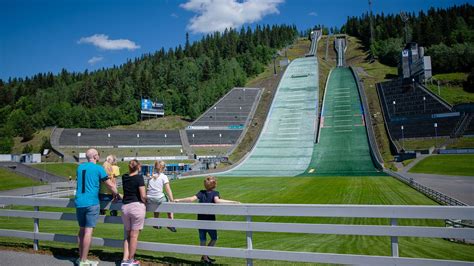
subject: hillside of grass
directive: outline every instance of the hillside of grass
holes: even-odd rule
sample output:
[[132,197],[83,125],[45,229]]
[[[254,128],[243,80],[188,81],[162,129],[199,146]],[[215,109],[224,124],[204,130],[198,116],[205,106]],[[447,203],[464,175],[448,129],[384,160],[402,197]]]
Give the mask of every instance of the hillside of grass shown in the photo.
[[474,176],[474,155],[470,154],[468,155],[437,155],[428,157],[419,162],[409,170],[409,172],[416,173],[436,174],[445,175]]
[[[432,205],[436,203],[406,185],[390,177],[313,177],[291,178],[243,178],[234,177],[230,178],[219,178],[217,189],[223,198],[241,201],[243,203],[317,204],[373,204],[396,205]],[[390,237],[344,236],[280,233],[254,233],[254,249],[284,250],[314,252],[351,254],[390,255]],[[415,257],[465,260],[474,261],[474,246],[454,243],[440,239],[399,237],[400,257]],[[157,230],[147,226],[140,235],[139,241],[199,245],[197,230],[178,228],[178,233],[172,233],[165,229]],[[389,225],[388,219],[290,217],[253,217],[253,221],[262,222],[351,224],[374,224]],[[199,256],[169,253],[137,251],[137,257],[158,263],[178,263],[190,264],[199,262]],[[202,178],[170,181],[176,199],[193,195],[202,188]],[[218,247],[244,248],[246,244],[245,232],[224,231],[220,229]],[[75,221],[67,222],[49,221],[40,223],[40,231],[45,232],[75,235],[78,227]],[[122,225],[106,224],[98,224],[93,236],[106,238],[121,239],[123,229]],[[1,229],[32,230],[32,219],[15,219],[0,216]],[[49,249],[61,249],[63,253],[74,253],[75,245],[40,241],[40,246]],[[398,221],[402,225],[424,225],[444,227],[444,221],[432,220],[404,220]],[[121,249],[93,248],[92,253],[98,256],[108,256],[120,259]],[[31,241],[1,237],[0,242],[1,246],[18,246],[31,245]],[[219,257],[217,263],[230,265],[245,264],[245,260]],[[218,220],[244,221],[246,217],[218,216]],[[195,215],[175,214],[177,219],[195,219]],[[272,265],[276,262],[255,260],[255,265]],[[51,208],[41,208],[45,211],[61,211],[65,209]],[[148,212],[148,218],[153,215]],[[67,212],[74,212],[72,208]],[[288,264],[281,261],[281,265]]]
[[474,148],[474,137],[462,137],[454,140],[446,146],[446,148],[451,149],[470,148]]
[[396,142],[399,144],[399,147],[403,147],[406,150],[422,150],[429,149],[436,146],[436,147],[440,147],[441,145],[447,141],[447,138],[441,137],[439,138],[424,138],[410,139],[400,140]]
[[122,125],[111,127],[111,129],[125,129],[148,130],[177,130],[184,129],[190,122],[186,120],[181,116],[171,115],[173,116],[168,116],[140,121],[134,124],[128,125]]
[[38,131],[33,134],[33,138],[29,141],[23,142],[21,137],[15,137],[14,140],[14,145],[12,149],[12,153],[15,154],[21,154],[27,145],[28,145],[32,147],[32,152],[35,153],[41,153],[41,146],[43,142],[43,139],[46,138],[49,140],[51,134],[52,128],[46,128],[48,129],[43,129]]
[[30,166],[55,175],[64,177],[68,178],[70,176],[74,178],[76,175],[77,164],[73,163],[43,163],[39,164],[34,164],[30,165]]
[[40,182],[32,180],[32,179],[17,174],[4,168],[0,167],[0,191],[32,186],[40,185]]
[[432,79],[426,84],[428,89],[452,105],[463,103],[474,103],[474,93],[465,91],[463,88],[463,84],[467,79],[468,73],[456,72],[452,73],[448,73],[438,74],[434,75]]

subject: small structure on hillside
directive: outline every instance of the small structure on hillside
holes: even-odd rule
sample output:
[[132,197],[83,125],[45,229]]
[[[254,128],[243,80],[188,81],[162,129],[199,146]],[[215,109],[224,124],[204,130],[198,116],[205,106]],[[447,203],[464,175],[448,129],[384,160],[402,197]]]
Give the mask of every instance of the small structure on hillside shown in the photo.
[[407,43],[401,54],[400,62],[398,68],[398,73],[401,78],[414,78],[416,81],[421,82],[428,79],[432,78],[431,57],[429,56],[424,56],[424,47],[419,47],[417,43],[411,42],[412,43]]

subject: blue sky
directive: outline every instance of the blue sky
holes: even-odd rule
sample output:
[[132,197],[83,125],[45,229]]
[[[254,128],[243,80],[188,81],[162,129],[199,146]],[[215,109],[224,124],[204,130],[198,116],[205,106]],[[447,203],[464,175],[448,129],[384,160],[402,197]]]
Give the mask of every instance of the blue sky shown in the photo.
[[[62,68],[72,71],[93,70],[122,64],[129,58],[134,58],[146,53],[154,52],[162,47],[166,49],[185,43],[185,32],[190,32],[190,41],[199,40],[205,32],[221,30],[227,25],[236,27],[259,24],[295,24],[301,31],[317,24],[340,27],[348,16],[358,16],[368,9],[368,0],[137,0],[0,0],[1,15],[0,20],[0,79],[6,80],[10,77],[23,77],[50,71],[57,74]],[[373,0],[374,13],[397,13],[401,11],[412,11],[425,10],[432,6],[437,7],[445,7],[470,2],[453,0]]]

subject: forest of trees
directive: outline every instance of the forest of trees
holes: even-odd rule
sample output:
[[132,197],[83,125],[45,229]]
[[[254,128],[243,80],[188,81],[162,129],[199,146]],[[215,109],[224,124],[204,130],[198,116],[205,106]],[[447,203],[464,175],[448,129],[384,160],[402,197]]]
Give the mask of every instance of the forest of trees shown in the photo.
[[240,31],[231,29],[204,36],[201,40],[191,44],[187,33],[184,48],[180,45],[167,51],[163,48],[152,54],[147,54],[118,66],[91,72],[86,71],[81,73],[69,72],[64,69],[57,75],[50,73],[40,73],[30,77],[9,79],[7,82],[0,80],[0,143],[1,153],[8,152],[12,145],[12,136],[21,136],[25,140],[31,138],[35,130],[49,126],[67,127],[102,128],[116,125],[136,123],[139,118],[140,98],[145,97],[164,102],[166,115],[174,114],[193,119],[199,115],[233,87],[245,85],[247,79],[262,72],[278,49],[291,44],[298,35],[297,27],[288,25],[258,26],[254,29],[241,27]]
[[375,40],[374,44],[370,45],[370,17],[368,12],[360,17],[349,17],[343,27],[341,31],[358,38],[362,41],[363,45],[368,49],[384,63],[393,66],[397,65],[399,59],[399,55],[405,43],[405,34],[408,38],[408,41],[413,41],[427,48],[426,54],[432,56],[432,68],[435,73],[452,72],[457,71],[466,72],[470,72],[474,64],[474,6],[469,4],[465,4],[444,9],[440,9],[430,8],[427,12],[421,11],[417,14],[413,13],[407,13],[407,32],[405,33],[405,27],[400,14],[392,14],[388,15],[380,14],[374,15],[374,34]]

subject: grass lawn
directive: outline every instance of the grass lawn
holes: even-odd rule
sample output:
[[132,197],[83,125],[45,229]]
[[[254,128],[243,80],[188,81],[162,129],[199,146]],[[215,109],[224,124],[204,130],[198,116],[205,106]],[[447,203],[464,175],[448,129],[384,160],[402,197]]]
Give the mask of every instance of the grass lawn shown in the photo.
[[40,185],[40,182],[35,181],[29,178],[19,175],[4,168],[0,168],[0,191],[32,186]]
[[437,74],[433,76],[433,79],[436,80],[440,80],[441,82],[448,83],[459,83],[459,84],[467,80],[468,74],[469,73],[457,72],[452,72],[454,73],[449,73]]
[[402,162],[403,166],[407,166],[408,165],[413,161],[416,159],[408,159],[403,161]]
[[438,86],[429,84],[427,86],[429,90],[430,90],[434,93],[439,96],[452,105],[454,105],[462,103],[474,103],[474,93],[472,93],[464,91],[462,87],[458,86],[444,85],[440,86],[440,94],[438,94]]
[[453,175],[470,176],[474,176],[474,155],[434,155],[426,158],[419,162],[409,170],[409,172],[416,173],[438,174],[443,175]]
[[14,145],[12,149],[12,153],[17,154],[18,154],[22,153],[25,146],[28,145],[32,146],[34,154],[35,153],[41,153],[40,149],[43,142],[43,138],[45,138],[49,139],[52,130],[51,128],[47,128],[47,129],[40,130],[34,133],[33,138],[29,141],[25,142],[21,142],[22,138],[20,137],[15,137],[14,140]]
[[220,155],[222,156],[226,154],[232,147],[228,146],[229,147],[192,147],[193,150],[195,154],[196,154],[199,156],[204,155]]
[[451,149],[460,148],[474,148],[474,137],[463,137],[456,139],[454,142],[447,145],[447,148],[453,148]]
[[172,115],[174,116],[167,116],[154,119],[143,120],[131,125],[123,125],[111,127],[113,129],[131,129],[154,130],[178,130],[184,128],[190,123],[182,118],[183,117]]
[[[390,177],[317,177],[287,178],[255,178],[219,177],[218,190],[223,198],[236,200],[247,203],[316,204],[375,204],[398,205],[434,205],[434,202],[400,182]],[[263,249],[352,254],[390,255],[390,237],[347,236],[280,233],[254,233],[254,249]],[[474,261],[474,246],[453,243],[440,239],[399,237],[400,256]],[[140,235],[140,241],[144,241],[198,245],[197,231],[193,229],[178,228],[178,233],[172,233],[165,229],[157,230],[147,226]],[[284,217],[253,217],[253,221],[345,224],[374,224],[389,225],[389,219],[342,218]],[[198,262],[200,256],[168,253],[138,251],[138,259],[145,259],[158,263],[175,263],[190,264]],[[176,199],[193,195],[202,188],[202,178],[193,178],[171,181],[171,186]],[[218,247],[246,248],[245,232],[224,231],[220,230],[219,235]],[[40,221],[40,231],[73,235],[77,233],[78,228],[75,222]],[[122,225],[98,224],[93,236],[108,238],[121,239]],[[32,231],[32,219],[15,219],[0,217],[1,228]],[[121,255],[121,249],[103,248],[93,248],[92,254],[103,257],[107,256],[119,259]],[[436,220],[399,220],[400,225],[417,225],[444,226],[444,222]],[[41,247],[49,246],[52,250],[63,249],[62,253],[72,253],[75,245],[49,242],[40,242]],[[0,246],[18,246],[31,245],[31,241],[8,238],[0,238]],[[239,259],[218,257],[218,264],[242,265],[246,261]],[[288,262],[275,262],[254,260],[257,265],[288,265]],[[218,220],[244,221],[246,217],[218,216]],[[195,215],[176,214],[175,217],[181,219],[195,219]],[[42,208],[42,210],[61,210],[50,208]],[[100,250],[107,250],[106,255]]]
[[31,165],[31,166],[36,168],[53,174],[58,176],[62,176],[67,178],[70,176],[74,178],[76,175],[77,164],[73,163],[44,163],[40,164],[35,164]]
[[438,147],[442,144],[446,142],[447,139],[442,137],[438,137],[440,138],[422,138],[412,139],[398,140],[399,147],[404,147],[406,151],[407,150],[421,150],[428,149],[435,146]]

